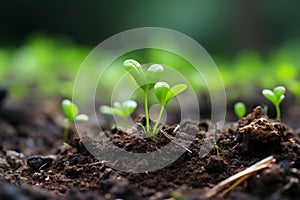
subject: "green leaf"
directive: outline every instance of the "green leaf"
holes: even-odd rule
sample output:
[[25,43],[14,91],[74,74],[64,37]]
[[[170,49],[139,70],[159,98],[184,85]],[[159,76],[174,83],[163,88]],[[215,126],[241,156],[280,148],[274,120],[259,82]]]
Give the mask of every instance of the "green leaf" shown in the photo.
[[237,102],[234,106],[234,111],[236,115],[239,119],[245,116],[246,112],[246,107],[244,103],[242,102]]
[[279,104],[284,100],[285,96],[286,95],[281,95],[277,102]]
[[139,62],[133,59],[127,59],[129,60],[125,60],[123,64],[126,70],[127,69],[129,71],[133,69],[135,69],[138,73],[143,74],[143,71]]
[[284,95],[286,91],[285,87],[281,86],[278,86],[274,88],[273,91],[274,94],[276,98],[276,102],[278,105],[282,102],[285,97],[285,95]]
[[135,60],[131,59],[127,59],[129,60],[125,60],[123,64],[125,69],[132,75],[136,82],[140,87],[143,85],[144,85],[145,79],[144,71],[143,70],[140,64],[140,63]]
[[137,103],[135,101],[131,100],[126,100],[128,101],[124,101],[121,105],[119,102],[114,102],[114,107],[110,107],[105,105],[101,106],[99,109],[102,114],[110,115],[114,115],[115,114],[123,118],[127,118],[131,113],[133,113],[137,106]]
[[132,100],[126,100],[128,101],[124,101],[122,104],[123,106],[129,114],[128,116],[133,113],[137,106],[137,105],[136,101]]
[[126,115],[126,113],[123,113],[125,112],[121,109],[123,108],[111,108],[112,113],[117,115],[123,118],[124,118],[128,117]]
[[154,87],[155,93],[158,100],[162,106],[165,106],[167,102],[166,103],[166,98],[170,89],[169,85],[165,82],[157,82]]
[[148,68],[146,72],[146,76],[145,85],[143,87],[147,90],[149,90],[153,88],[155,84],[155,83],[159,81],[164,71],[164,69],[162,65],[157,64],[153,64]]
[[278,86],[274,88],[273,91],[273,92],[276,98],[277,96],[278,100],[280,96],[284,94],[285,94],[286,90],[285,87],[281,86]]
[[187,87],[187,85],[183,84],[178,84],[171,88],[167,95],[166,100],[167,102],[171,99],[176,96],[180,93],[184,91]]
[[122,107],[121,103],[117,102],[114,102],[113,105],[113,107],[117,108],[121,108]]
[[269,100],[273,103],[275,104],[276,102],[276,97],[275,97],[273,92],[270,90],[266,89],[262,91],[262,94]]
[[113,115],[113,112],[111,107],[104,105],[100,107],[99,110],[102,114],[111,115]]
[[167,83],[163,82],[157,82],[154,87],[155,93],[158,100],[162,106],[165,106],[168,102],[171,99],[180,93],[184,91],[187,87],[185,84],[180,84],[176,85],[170,89],[169,85]]
[[62,101],[62,107],[63,111],[66,116],[70,121],[74,121],[76,116],[77,116],[79,111],[77,106],[70,101],[71,100],[66,99]]
[[102,114],[111,115],[117,114],[118,115],[122,117],[123,117],[123,113],[121,109],[121,108],[116,107],[116,108],[111,107],[104,105],[99,108],[101,109],[99,109]]
[[84,122],[89,120],[89,117],[87,115],[83,114],[80,114],[76,116],[75,120],[79,122]]

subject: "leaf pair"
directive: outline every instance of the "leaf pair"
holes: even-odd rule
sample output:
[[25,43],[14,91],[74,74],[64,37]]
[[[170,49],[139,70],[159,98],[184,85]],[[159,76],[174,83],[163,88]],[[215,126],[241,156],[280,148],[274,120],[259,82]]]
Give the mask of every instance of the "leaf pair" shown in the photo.
[[268,89],[263,90],[262,93],[265,97],[273,103],[273,104],[278,105],[282,102],[285,97],[285,95],[284,95],[286,90],[285,87],[281,86],[278,86],[274,88],[273,91],[272,91]]
[[113,107],[107,106],[105,105],[100,107],[100,112],[104,114],[110,115],[114,115],[115,114],[123,118],[127,118],[128,117],[133,113],[137,106],[137,103],[133,100],[127,100],[121,103],[117,102],[116,101],[113,105]]
[[79,114],[79,110],[77,106],[69,100],[67,99],[66,99],[62,101],[62,108],[64,113],[66,117],[65,121],[66,120],[70,122],[77,121],[88,121],[89,119],[89,117],[87,115],[83,114]]
[[280,120],[281,114],[280,108],[279,106],[281,102],[282,102],[285,97],[285,95],[284,95],[286,91],[285,87],[281,86],[278,86],[274,88],[273,91],[266,89],[262,91],[262,94],[275,105],[277,115],[276,116],[276,120]]
[[135,60],[131,59],[124,61],[124,64],[123,62],[125,68],[134,78],[138,86],[140,87],[146,92],[153,88],[155,83],[158,82],[162,75],[164,70],[163,66],[158,64],[153,64],[148,68],[146,72],[145,73],[140,64],[140,63]]
[[188,87],[184,84],[180,84],[176,85],[170,89],[170,85],[165,82],[157,82],[154,87],[155,94],[158,100],[163,107],[174,97],[185,90]]

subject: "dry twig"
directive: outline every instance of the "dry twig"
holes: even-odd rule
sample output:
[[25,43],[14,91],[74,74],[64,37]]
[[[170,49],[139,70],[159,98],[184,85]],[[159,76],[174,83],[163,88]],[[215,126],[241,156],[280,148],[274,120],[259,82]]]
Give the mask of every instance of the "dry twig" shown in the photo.
[[185,145],[180,143],[176,138],[168,134],[162,130],[159,131],[167,138],[179,146],[183,148],[190,153],[192,153],[192,151],[185,146]]
[[215,195],[220,191],[230,184],[233,183],[232,185],[221,194],[221,196],[225,196],[227,194],[232,190],[238,185],[255,173],[263,169],[268,168],[270,163],[275,162],[275,160],[273,156],[270,156],[260,161],[244,170],[232,176],[221,182],[211,189],[206,193],[206,197],[209,198]]

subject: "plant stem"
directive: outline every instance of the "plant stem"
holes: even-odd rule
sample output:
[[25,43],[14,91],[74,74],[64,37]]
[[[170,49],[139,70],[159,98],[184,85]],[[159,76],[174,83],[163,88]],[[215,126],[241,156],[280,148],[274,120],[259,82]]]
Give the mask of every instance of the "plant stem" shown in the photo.
[[216,152],[217,157],[221,157],[220,156],[219,148],[216,142],[214,142],[214,144]]
[[64,136],[64,142],[67,143],[68,141],[68,135],[70,127],[70,123],[68,122],[66,122],[66,125],[64,129],[64,134],[63,132]]
[[280,119],[280,115],[281,115],[280,113],[280,109],[279,104],[275,106],[276,108],[276,115],[277,113],[276,117],[276,121],[279,121]]
[[164,110],[164,106],[162,106],[157,120],[154,127],[152,132],[152,136],[156,136],[157,134],[157,130],[156,130],[159,124]]
[[145,100],[144,104],[145,108],[146,124],[146,129],[147,133],[150,133],[150,125],[149,118],[148,103],[148,91],[145,91]]

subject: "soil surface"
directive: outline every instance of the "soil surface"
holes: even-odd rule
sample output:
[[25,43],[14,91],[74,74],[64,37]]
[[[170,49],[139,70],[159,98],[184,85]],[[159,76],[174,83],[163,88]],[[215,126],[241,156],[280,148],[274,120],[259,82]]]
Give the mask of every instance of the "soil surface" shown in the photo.
[[[153,139],[139,134],[137,126],[126,132],[117,128],[107,129],[102,134],[94,127],[88,130],[83,137],[79,138],[75,128],[71,130],[68,144],[63,144],[63,116],[60,110],[60,101],[51,100],[36,104],[32,103],[20,104],[8,100],[4,101],[0,95],[0,195],[0,199],[123,199],[127,200],[160,199],[196,200],[201,199],[207,199],[206,195],[209,189],[226,179],[244,170],[259,161],[272,155],[276,161],[248,178],[242,182],[225,196],[215,195],[210,199],[299,199],[300,189],[300,142],[299,133],[291,129],[282,122],[274,122],[263,115],[262,107],[257,107],[249,115],[235,123],[226,123],[224,127],[211,126],[219,138],[214,134],[208,134],[211,130],[207,121],[185,121],[178,130],[173,126],[163,126],[157,138]],[[124,172],[116,170],[103,160],[98,160],[86,150],[92,147],[97,149],[99,156],[112,152],[117,147],[131,153],[140,153],[141,157],[134,163],[137,168],[133,168],[131,172]],[[152,161],[147,155],[152,152],[158,152],[172,143],[175,148],[170,148],[166,155],[158,154],[162,160],[171,163],[160,170],[140,173],[134,173],[143,164]],[[116,160],[116,166],[129,166],[133,164],[125,158],[117,158],[111,153],[112,158]],[[208,149],[208,154],[200,155],[202,146],[209,141],[216,142],[212,149]],[[173,162],[171,158],[175,151],[182,151],[181,155]],[[195,134],[190,135],[192,129]],[[89,148],[84,147],[88,144]]]

